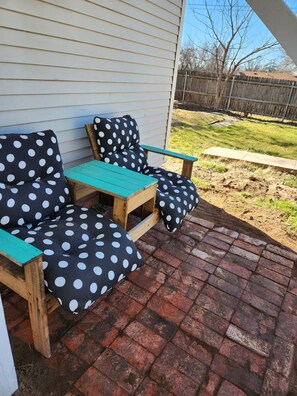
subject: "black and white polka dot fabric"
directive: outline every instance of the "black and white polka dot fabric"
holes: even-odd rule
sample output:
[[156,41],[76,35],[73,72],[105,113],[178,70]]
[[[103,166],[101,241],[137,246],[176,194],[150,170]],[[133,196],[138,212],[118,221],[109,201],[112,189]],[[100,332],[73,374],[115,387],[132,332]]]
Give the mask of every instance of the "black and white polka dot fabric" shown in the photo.
[[97,141],[101,157],[104,162],[109,163],[138,172],[141,172],[143,168],[147,165],[147,161],[145,153],[139,143],[139,129],[135,120],[128,115],[127,116],[116,118],[104,118],[94,117],[94,129],[97,135]]
[[99,296],[103,294],[131,272],[143,265],[143,261],[130,237],[123,228],[103,216],[96,211],[71,204],[67,182],[63,174],[63,168],[56,137],[52,130],[24,135],[15,134],[5,135],[0,135],[0,227],[43,251],[43,262],[45,283],[48,289],[55,295],[62,306],[73,313],[77,313],[89,307]]
[[199,199],[197,191],[195,186],[191,180],[176,173],[167,171],[161,168],[149,166],[143,149],[139,143],[139,129],[135,119],[128,115],[123,117],[105,118],[96,116],[94,119],[94,129],[96,132],[100,155],[103,161],[130,169],[158,179],[158,185],[156,199],[156,206],[160,211],[161,216],[167,229],[171,232],[175,232],[187,214],[198,205]]
[[45,131],[32,134],[22,134],[0,135],[0,225],[2,228],[33,223],[46,217],[55,212],[57,212],[68,203],[70,203],[70,197],[67,183],[63,175],[63,167],[55,134],[51,131]]
[[158,179],[158,184],[156,198],[156,207],[159,209],[161,216],[168,231],[175,232],[187,214],[198,205],[199,200],[196,188],[191,180],[173,172],[170,172],[158,167],[147,166],[143,171],[144,174]]
[[130,273],[142,265],[142,258],[125,230],[110,220],[91,209],[80,207],[76,205],[69,204],[51,218],[40,222],[30,229],[26,227],[16,227],[7,230],[26,242],[33,244],[43,251],[43,263],[45,283],[49,290],[56,296],[63,307],[75,313],[87,308],[99,297]]

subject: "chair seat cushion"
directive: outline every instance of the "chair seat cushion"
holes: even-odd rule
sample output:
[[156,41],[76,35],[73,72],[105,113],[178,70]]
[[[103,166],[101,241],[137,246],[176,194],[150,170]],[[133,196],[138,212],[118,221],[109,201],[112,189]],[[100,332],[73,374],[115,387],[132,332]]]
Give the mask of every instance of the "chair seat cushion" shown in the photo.
[[148,166],[144,169],[143,174],[153,177],[158,179],[158,184],[156,198],[156,206],[159,210],[162,218],[167,229],[171,232],[175,232],[185,216],[198,205],[199,199],[196,188],[192,181],[174,172],[170,172],[158,167]]
[[49,290],[54,294],[64,308],[72,312],[77,313],[87,308],[101,295],[130,273],[143,265],[143,261],[130,237],[123,228],[91,209],[84,208],[76,205],[69,204],[51,217],[43,220],[30,229],[25,226],[6,229],[21,239],[33,245],[43,251],[43,261],[45,284]]

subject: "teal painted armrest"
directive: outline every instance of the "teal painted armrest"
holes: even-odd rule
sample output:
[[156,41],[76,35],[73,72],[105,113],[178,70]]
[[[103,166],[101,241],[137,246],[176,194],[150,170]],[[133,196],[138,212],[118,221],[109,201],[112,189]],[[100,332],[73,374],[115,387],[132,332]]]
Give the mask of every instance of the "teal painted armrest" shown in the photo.
[[145,145],[141,145],[141,147],[145,150],[168,156],[174,157],[177,158],[184,160],[193,162],[197,161],[198,158],[196,157],[186,155],[179,153],[178,153],[164,149],[158,148],[153,146]]
[[4,230],[0,229],[0,254],[6,257],[15,263],[21,266],[29,262],[35,258],[43,254],[40,250],[9,233]]

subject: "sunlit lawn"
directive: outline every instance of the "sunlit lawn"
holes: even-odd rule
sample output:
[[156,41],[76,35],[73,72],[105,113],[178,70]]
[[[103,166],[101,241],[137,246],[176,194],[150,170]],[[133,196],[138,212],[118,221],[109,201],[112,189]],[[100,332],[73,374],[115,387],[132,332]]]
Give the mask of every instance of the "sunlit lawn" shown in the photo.
[[297,127],[291,126],[284,124],[254,120],[243,120],[227,127],[221,127],[209,124],[214,121],[223,119],[223,116],[177,109],[173,115],[173,125],[171,131],[170,145],[171,149],[178,151],[182,145],[184,153],[192,155],[198,155],[207,148],[215,146],[234,149],[238,149],[281,157],[292,159],[297,159]]
[[[223,120],[224,115],[190,111],[178,109],[173,112],[172,126],[169,147],[172,150],[199,157],[198,168],[217,173],[228,173],[234,162],[227,160],[201,156],[202,152],[207,148],[216,146],[225,148],[238,149],[297,160],[297,127],[275,122],[245,119],[226,127],[220,127],[212,122]],[[254,164],[236,162],[236,166],[249,170],[260,179],[275,181],[296,190],[296,199],[292,201],[282,200],[275,197],[258,197],[244,191],[234,194],[244,205],[259,206],[283,213],[286,222],[285,227],[290,234],[297,235],[297,179],[296,174],[285,173],[274,169],[266,169]],[[210,190],[211,178],[207,180],[194,174],[193,180],[200,190]]]

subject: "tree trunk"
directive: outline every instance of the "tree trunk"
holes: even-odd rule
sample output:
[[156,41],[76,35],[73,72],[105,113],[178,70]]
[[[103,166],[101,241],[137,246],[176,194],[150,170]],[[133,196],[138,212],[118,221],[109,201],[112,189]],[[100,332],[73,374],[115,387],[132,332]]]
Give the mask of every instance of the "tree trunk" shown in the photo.
[[220,77],[217,78],[216,87],[215,97],[214,106],[214,111],[223,110],[222,105],[222,101],[223,101],[226,88],[228,82],[230,78],[226,77],[224,81],[222,78],[222,75],[220,79]]
[[222,78],[218,77],[216,83],[215,99],[214,104],[214,110],[217,111],[221,109],[221,107],[223,96],[224,90]]
[[223,97],[223,96],[221,93],[219,96],[215,96],[214,109],[216,111],[222,110],[221,109],[222,106],[221,105]]

